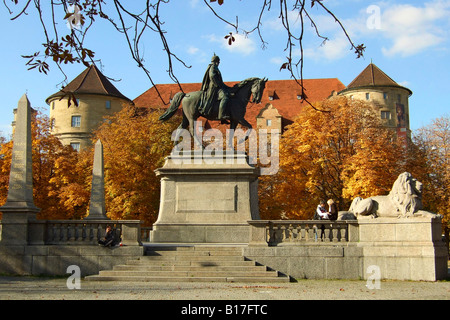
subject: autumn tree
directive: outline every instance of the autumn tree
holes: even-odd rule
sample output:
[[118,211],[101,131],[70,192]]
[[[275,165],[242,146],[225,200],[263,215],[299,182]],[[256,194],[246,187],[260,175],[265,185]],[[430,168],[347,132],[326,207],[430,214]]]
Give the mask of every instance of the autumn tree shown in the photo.
[[297,219],[310,219],[320,199],[326,200],[332,198],[337,202],[341,210],[347,209],[353,198],[357,196],[365,197],[387,193],[391,188],[394,181],[404,168],[404,146],[394,138],[394,133],[382,125],[378,116],[371,105],[359,100],[351,100],[345,97],[335,97],[314,105],[324,112],[318,112],[312,108],[305,108],[302,112],[283,134],[280,143],[280,168],[277,175],[262,177],[260,189],[260,204],[261,216],[268,219],[286,218]]
[[159,209],[160,193],[160,178],[156,176],[154,170],[162,166],[165,158],[170,154],[173,144],[171,140],[172,133],[181,121],[179,117],[175,117],[167,122],[161,123],[158,118],[162,114],[158,111],[139,109],[133,106],[125,106],[121,111],[106,119],[96,132],[94,140],[98,139],[102,141],[104,152],[105,192],[107,215],[113,219],[141,219],[147,226],[156,221]]
[[413,141],[416,149],[415,150],[416,158],[423,159],[421,166],[421,176],[417,179],[424,184],[423,197],[424,206],[427,210],[441,214],[444,216],[443,224],[450,228],[450,117],[446,115],[432,121],[430,125],[421,128],[416,131],[413,137]]
[[[86,185],[82,184],[77,192],[73,192],[74,184],[83,177],[77,169],[78,155],[70,146],[63,146],[59,140],[50,133],[50,122],[48,117],[38,111],[33,114],[31,127],[32,137],[33,194],[35,205],[42,210],[38,215],[38,219],[62,219],[79,218],[84,215],[86,208],[86,201],[88,194],[86,191]],[[13,140],[1,143],[0,156],[0,203],[5,204],[7,195],[12,154]]]

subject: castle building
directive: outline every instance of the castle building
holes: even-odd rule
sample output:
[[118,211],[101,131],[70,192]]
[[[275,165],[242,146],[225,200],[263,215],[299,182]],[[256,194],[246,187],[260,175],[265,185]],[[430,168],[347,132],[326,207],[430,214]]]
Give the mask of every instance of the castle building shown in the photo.
[[[50,105],[50,118],[52,122],[52,132],[66,145],[70,145],[75,149],[80,150],[90,145],[92,132],[98,127],[105,117],[113,114],[121,109],[124,104],[132,104],[141,109],[166,109],[170,104],[171,99],[177,92],[181,91],[178,84],[163,84],[157,85],[158,91],[153,87],[143,93],[132,101],[119,92],[111,83],[93,64],[72,81],[63,89],[47,98],[46,102]],[[308,101],[312,103],[325,100],[333,96],[341,95],[354,99],[360,99],[370,102],[386,127],[392,128],[398,137],[410,137],[409,116],[409,104],[408,99],[412,95],[412,91],[398,84],[371,62],[347,87],[338,78],[316,79],[303,79],[304,92],[307,96]],[[271,80],[266,83],[265,90],[260,104],[248,104],[245,119],[256,129],[278,129],[281,134],[288,125],[292,123],[305,107],[311,107],[303,100],[301,88],[295,80]],[[182,83],[181,87],[185,93],[199,91],[202,83]],[[210,123],[203,118],[204,128],[221,125],[217,123]],[[232,86],[238,82],[225,82],[228,86]]]
[[[253,128],[264,129],[277,129],[282,133],[287,125],[292,124],[295,118],[305,107],[309,107],[308,103],[303,100],[301,95],[302,91],[298,84],[295,80],[269,80],[266,84],[264,93],[260,104],[251,103],[247,105],[245,119],[251,124]],[[163,109],[168,108],[171,99],[180,89],[177,84],[163,84],[158,86],[159,95],[154,86],[136,98],[134,102],[137,107],[147,108],[150,107],[156,109],[161,108]],[[304,79],[303,84],[305,88],[305,92],[310,102],[321,101],[346,88],[344,84],[337,78],[331,78],[327,79]],[[185,93],[199,91],[201,87],[201,83],[182,83],[181,86]],[[226,85],[231,87],[238,82],[225,82]],[[204,125],[208,129],[208,122]]]
[[56,93],[50,96],[45,100],[50,107],[51,132],[60,139],[64,145],[71,145],[74,149],[79,151],[91,145],[91,137],[92,133],[104,120],[104,116],[110,116],[122,109],[123,104],[133,104],[133,102],[121,93],[98,69],[94,64],[86,69],[65,87]]
[[375,110],[379,115],[384,125],[395,130],[398,137],[411,137],[409,121],[409,98],[412,94],[412,90],[399,85],[375,65],[371,63],[343,90],[337,94],[356,99],[365,100],[373,105]]
[[[412,93],[409,89],[399,85],[371,62],[347,87],[338,78],[317,79],[304,79],[303,84],[308,101],[312,103],[325,100],[333,96],[340,95],[346,96],[352,99],[361,99],[371,103],[385,126],[394,129],[397,136],[410,136],[409,117],[409,105],[408,100]],[[311,107],[303,100],[301,88],[295,80],[269,80],[266,84],[265,90],[260,104],[248,104],[245,118],[254,128],[263,129],[277,129],[282,133],[289,124],[293,123],[295,117],[299,115],[305,107]],[[133,100],[136,106],[144,108],[167,108],[171,99],[180,89],[178,84],[163,84],[158,86],[159,95],[154,86]],[[185,93],[200,90],[202,83],[180,84]],[[238,82],[225,82],[227,86],[232,86]],[[208,123],[204,126],[208,128]]]

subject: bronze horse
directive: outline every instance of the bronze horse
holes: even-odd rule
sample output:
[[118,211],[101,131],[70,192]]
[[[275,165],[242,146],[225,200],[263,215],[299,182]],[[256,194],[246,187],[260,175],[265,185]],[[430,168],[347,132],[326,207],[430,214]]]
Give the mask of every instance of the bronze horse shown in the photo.
[[[254,96],[251,102],[256,103],[260,103],[267,79],[262,79],[254,77],[242,81],[229,89],[231,97],[228,103],[228,108],[230,116],[230,128],[233,133],[239,123],[251,131],[252,127],[245,119],[246,107],[250,100],[250,96]],[[194,91],[186,94],[182,92],[175,94],[169,107],[164,114],[160,116],[159,120],[165,121],[171,118],[176,112],[182,103],[183,119],[178,129],[188,129],[195,142],[201,146],[202,144],[196,135],[195,128],[195,121],[201,116],[209,120],[217,120],[218,105],[213,107],[211,114],[202,114],[200,106],[203,91]],[[229,143],[234,138],[231,134]],[[175,141],[178,141],[178,134]]]

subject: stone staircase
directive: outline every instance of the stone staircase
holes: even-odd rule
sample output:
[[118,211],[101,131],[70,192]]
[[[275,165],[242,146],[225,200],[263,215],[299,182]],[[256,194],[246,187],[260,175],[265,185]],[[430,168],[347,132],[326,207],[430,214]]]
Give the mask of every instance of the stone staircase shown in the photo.
[[146,247],[144,256],[138,259],[130,260],[124,265],[115,265],[112,270],[103,270],[97,275],[88,276],[84,279],[91,281],[133,281],[174,282],[268,282],[289,282],[290,278],[255,262],[247,259],[243,256],[242,247],[236,246],[226,246],[196,245],[194,246],[168,246]]

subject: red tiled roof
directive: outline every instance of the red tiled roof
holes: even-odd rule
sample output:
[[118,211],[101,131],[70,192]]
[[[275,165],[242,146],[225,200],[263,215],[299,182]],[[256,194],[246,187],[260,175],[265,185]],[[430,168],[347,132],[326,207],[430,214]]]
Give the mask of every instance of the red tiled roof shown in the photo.
[[[285,121],[292,122],[295,118],[308,103],[298,99],[297,96],[301,94],[301,89],[298,83],[294,80],[269,80],[266,85],[262,100],[260,104],[248,104],[245,118],[256,129],[256,118],[262,109],[269,103],[273,105],[278,111]],[[162,108],[168,108],[170,99],[175,94],[181,90],[177,84],[164,84],[156,86],[166,105],[161,100],[154,86],[133,100],[137,107],[157,109]],[[339,92],[346,88],[344,84],[337,78],[331,78],[327,79],[304,79],[303,83],[307,97],[310,103],[324,100],[334,93],[332,91]],[[201,83],[183,83],[181,86],[184,92],[198,91],[201,87]],[[228,86],[232,86],[238,82],[225,82]],[[269,95],[273,95],[273,100],[269,100]]]

